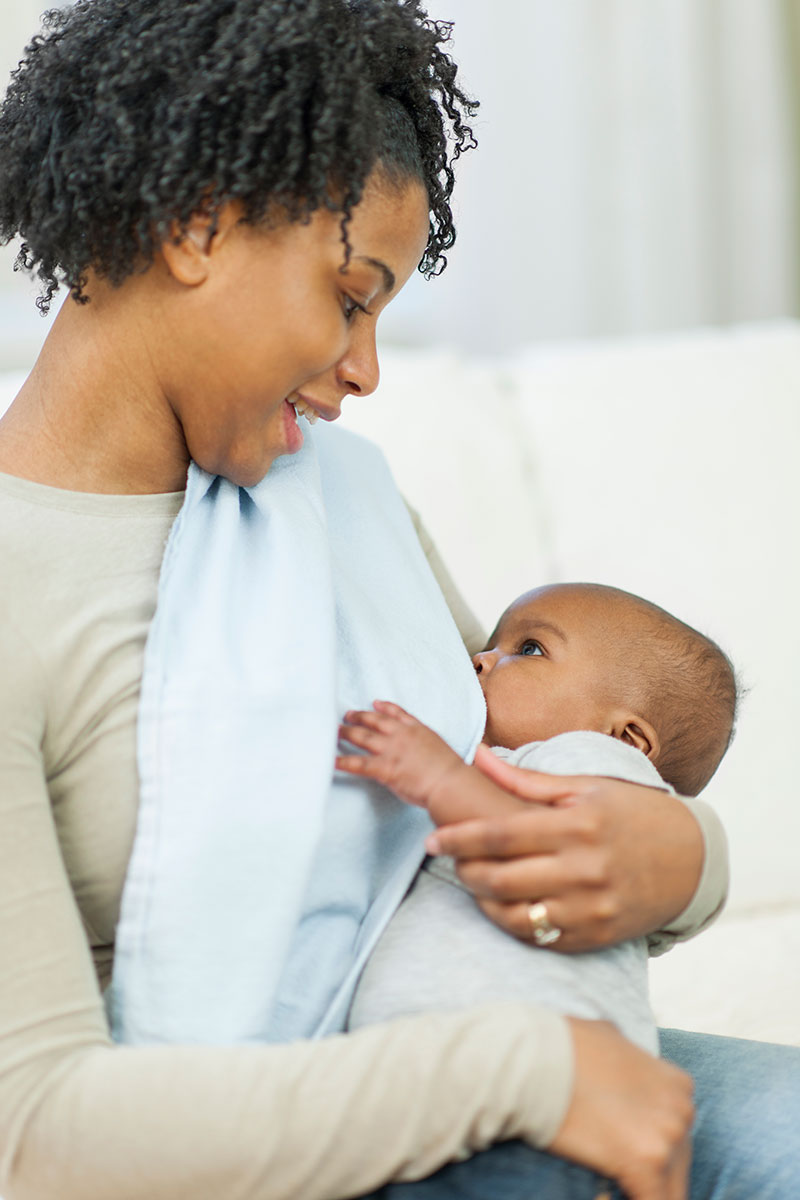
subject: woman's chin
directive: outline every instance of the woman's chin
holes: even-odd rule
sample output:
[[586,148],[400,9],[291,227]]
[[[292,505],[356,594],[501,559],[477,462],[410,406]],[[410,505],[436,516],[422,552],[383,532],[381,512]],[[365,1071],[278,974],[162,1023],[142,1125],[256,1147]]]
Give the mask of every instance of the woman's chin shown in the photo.
[[290,405],[292,426],[287,429],[285,420],[279,428],[278,436],[270,438],[270,445],[254,447],[250,440],[238,454],[235,447],[229,447],[225,453],[193,455],[195,463],[210,474],[221,476],[236,486],[250,488],[261,482],[278,458],[297,453],[304,444],[303,431],[298,427],[296,415]]

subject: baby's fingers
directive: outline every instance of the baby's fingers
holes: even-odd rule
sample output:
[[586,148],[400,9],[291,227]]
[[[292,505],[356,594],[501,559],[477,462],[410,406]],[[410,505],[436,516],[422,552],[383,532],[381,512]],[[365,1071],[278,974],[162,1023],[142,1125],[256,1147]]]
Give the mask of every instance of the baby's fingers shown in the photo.
[[376,712],[387,716],[396,720],[405,725],[416,725],[420,723],[410,714],[400,706],[392,702],[381,700],[375,700],[373,704]]
[[367,755],[338,755],[335,759],[335,765],[336,769],[351,774],[369,777],[374,776],[376,769],[375,760]]
[[[381,730],[366,722],[362,724],[343,724],[339,726],[338,733],[339,740],[371,753],[378,753],[383,743],[383,734]],[[376,714],[362,714],[368,717]]]
[[384,729],[387,724],[386,718],[382,715],[372,710],[349,710],[344,714],[342,727],[352,726],[354,727],[359,726],[376,730]]

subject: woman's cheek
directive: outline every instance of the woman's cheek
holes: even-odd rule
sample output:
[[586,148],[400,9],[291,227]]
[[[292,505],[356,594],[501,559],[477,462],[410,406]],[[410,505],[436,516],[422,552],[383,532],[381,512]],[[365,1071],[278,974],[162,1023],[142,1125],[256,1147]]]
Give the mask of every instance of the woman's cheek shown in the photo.
[[338,363],[347,350],[350,338],[350,330],[341,312],[328,313],[321,315],[317,322],[306,330],[306,337],[311,340],[305,344],[308,357],[307,363],[310,377],[325,373]]

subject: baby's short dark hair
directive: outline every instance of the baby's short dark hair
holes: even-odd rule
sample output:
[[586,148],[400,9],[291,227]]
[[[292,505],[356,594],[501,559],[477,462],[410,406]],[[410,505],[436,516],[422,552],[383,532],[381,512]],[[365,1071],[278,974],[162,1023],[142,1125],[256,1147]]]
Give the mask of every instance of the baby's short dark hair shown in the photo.
[[619,655],[619,666],[630,701],[635,701],[660,736],[660,752],[654,763],[663,779],[682,794],[695,796],[711,780],[734,735],[740,689],[732,663],[718,645],[711,639],[648,600],[620,591],[639,619],[627,622],[624,654]]

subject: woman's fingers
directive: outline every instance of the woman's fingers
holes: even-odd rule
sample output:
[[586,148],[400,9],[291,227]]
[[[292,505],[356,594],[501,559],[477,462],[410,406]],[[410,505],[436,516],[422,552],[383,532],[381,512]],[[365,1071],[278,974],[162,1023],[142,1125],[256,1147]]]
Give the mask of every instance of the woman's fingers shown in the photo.
[[530,808],[492,818],[479,818],[441,827],[431,836],[426,844],[430,852],[450,855],[459,859],[482,858],[511,858],[524,855],[553,853],[572,845],[590,845],[597,842],[600,833],[598,814],[587,806],[568,808]]
[[563,867],[555,854],[543,854],[535,857],[503,859],[469,859],[456,861],[456,871],[462,883],[478,898],[486,898],[502,902],[527,901],[537,897],[553,896],[563,888]]
[[[534,928],[530,914],[531,906],[530,902],[506,903],[482,899],[477,902],[485,915],[497,925],[519,940],[536,944],[534,937]],[[562,922],[564,918],[559,913],[559,907],[555,901],[547,899],[546,906],[548,924],[561,931],[557,941],[551,943],[547,948],[567,952],[571,950],[571,940]]]
[[[466,885],[481,899],[508,902],[557,899],[562,907],[565,933],[571,931],[570,949],[602,946],[665,928],[687,906],[697,886],[703,862],[704,845],[701,827],[687,806],[665,792],[612,779],[587,777],[558,783],[574,787],[574,803],[534,804],[512,813],[442,826],[425,841],[429,853],[453,855]],[[510,931],[519,927],[519,910],[505,914],[499,924]],[[542,858],[558,860],[556,873],[547,876]],[[511,872],[502,868],[518,858],[518,870]]]
[[[615,891],[610,886],[610,861],[602,845],[596,845],[596,831],[577,815],[580,834],[575,832],[576,810],[534,810],[503,821],[499,833],[492,822],[474,822],[475,850],[489,847],[496,857],[456,857],[456,870],[462,883],[472,892],[486,916],[508,933],[524,941],[534,940],[529,909],[534,902],[546,902],[549,922],[563,931],[561,937],[549,947],[569,954],[611,944],[618,939],[619,903]],[[533,844],[539,846],[539,853],[519,853],[521,847],[528,852]],[[462,836],[467,823],[454,827]]]
[[[545,893],[537,903],[545,902],[548,923],[561,931],[558,939],[541,947],[554,952],[570,954],[594,950],[614,943],[615,926],[613,921],[602,916],[602,898],[587,894],[578,899],[574,893],[567,899],[552,898]],[[487,918],[510,935],[523,942],[539,945],[535,940],[531,914],[532,902],[505,902],[476,897],[476,902]]]
[[587,790],[587,776],[564,776],[532,771],[525,768],[513,766],[499,758],[486,746],[481,744],[475,753],[474,764],[485,775],[505,790],[525,800],[545,804],[569,803]]
[[687,1200],[690,1157],[689,1136],[694,1115],[692,1081],[687,1074],[634,1046],[607,1023],[569,1018],[575,1057],[575,1084],[566,1117],[549,1149],[555,1153],[584,1164],[618,1181],[630,1200]]
[[692,1149],[690,1138],[687,1134],[673,1156],[673,1163],[671,1168],[667,1200],[682,1200],[689,1195]]

